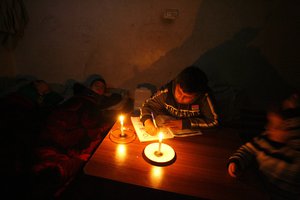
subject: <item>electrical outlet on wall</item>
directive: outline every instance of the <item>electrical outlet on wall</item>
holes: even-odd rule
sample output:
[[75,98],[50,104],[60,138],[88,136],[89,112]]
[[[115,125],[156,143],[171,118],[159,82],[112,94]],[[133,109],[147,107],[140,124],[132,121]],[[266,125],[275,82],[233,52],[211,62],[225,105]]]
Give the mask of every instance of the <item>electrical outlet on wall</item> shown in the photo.
[[163,16],[164,19],[173,20],[174,20],[178,17],[179,13],[179,10],[177,9],[166,9]]

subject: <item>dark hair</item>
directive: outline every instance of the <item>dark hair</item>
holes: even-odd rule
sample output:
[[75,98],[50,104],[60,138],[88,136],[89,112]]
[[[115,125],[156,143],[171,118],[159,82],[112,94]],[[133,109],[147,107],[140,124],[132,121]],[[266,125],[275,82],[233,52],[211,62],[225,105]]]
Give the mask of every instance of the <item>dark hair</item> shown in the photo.
[[180,72],[176,78],[175,81],[176,84],[179,84],[183,91],[187,93],[197,93],[206,92],[208,89],[208,84],[207,86],[208,80],[206,74],[196,66],[189,66]]

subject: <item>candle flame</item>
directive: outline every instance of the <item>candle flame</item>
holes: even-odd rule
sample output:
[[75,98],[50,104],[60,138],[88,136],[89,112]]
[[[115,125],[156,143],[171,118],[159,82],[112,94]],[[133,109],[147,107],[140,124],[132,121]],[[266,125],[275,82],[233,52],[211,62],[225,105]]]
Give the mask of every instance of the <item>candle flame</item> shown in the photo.
[[159,135],[159,142],[162,142],[163,138],[163,133],[160,132]]
[[124,117],[123,115],[120,115],[119,118],[121,125],[123,125]]

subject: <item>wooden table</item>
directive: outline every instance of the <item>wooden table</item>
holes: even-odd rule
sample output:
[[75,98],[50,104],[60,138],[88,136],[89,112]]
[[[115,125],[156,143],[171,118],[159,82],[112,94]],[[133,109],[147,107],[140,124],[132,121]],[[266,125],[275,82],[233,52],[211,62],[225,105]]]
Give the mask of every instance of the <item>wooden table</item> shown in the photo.
[[[161,167],[152,165],[145,161],[142,155],[145,147],[152,142],[145,142],[141,143],[137,137],[134,141],[128,144],[118,144],[111,141],[108,134],[96,150],[93,155],[84,167],[84,173],[88,175],[134,185],[191,196],[210,199],[256,199],[269,199],[267,194],[257,173],[253,170],[248,170],[242,178],[236,179],[229,176],[227,172],[227,163],[229,156],[242,144],[235,129],[221,128],[217,130],[205,131],[203,135],[180,138],[166,139],[163,142],[171,146],[176,152],[176,161],[170,165]],[[126,122],[125,127],[134,130],[131,122]],[[117,122],[110,131],[115,130],[118,126]]]

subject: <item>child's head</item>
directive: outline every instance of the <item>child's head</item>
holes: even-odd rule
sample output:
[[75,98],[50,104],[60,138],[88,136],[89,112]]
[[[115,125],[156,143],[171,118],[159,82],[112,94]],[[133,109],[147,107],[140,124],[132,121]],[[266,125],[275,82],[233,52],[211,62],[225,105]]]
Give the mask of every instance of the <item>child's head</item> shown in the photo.
[[299,116],[300,116],[299,98],[299,94],[297,93],[293,93],[293,94],[289,96],[289,97],[282,101],[282,104],[274,109],[274,108],[270,111],[268,112],[267,116],[268,122],[266,127],[267,133],[270,138],[271,139],[275,141],[283,143],[287,142],[290,138],[295,136],[295,131],[297,135],[297,129],[296,128],[300,126],[300,120]]
[[178,84],[184,93],[193,94],[207,92],[208,85],[207,87],[208,79],[205,73],[199,68],[195,66],[190,66],[188,67],[187,67],[178,74],[175,80],[176,84]]
[[300,94],[297,92],[296,92],[292,94],[287,98],[283,101],[282,106],[284,110],[287,109],[294,109],[300,106]]
[[37,91],[40,95],[44,95],[50,92],[50,88],[48,84],[43,80],[37,80],[33,82],[33,84]]
[[207,84],[208,80],[206,75],[202,70],[195,66],[189,66],[180,72],[177,76],[175,80],[175,84],[174,96],[177,102],[183,104],[189,104],[193,102],[199,95],[199,94],[207,92],[208,88]]
[[90,87],[91,91],[92,90],[96,93],[100,95],[103,95],[105,93],[106,89],[106,83],[104,79],[98,78],[91,82]]
[[266,126],[266,132],[269,138],[274,141],[282,143],[285,143],[288,139],[288,135],[287,131],[283,128],[284,120],[284,119],[280,113],[272,111],[270,111],[267,115],[268,122]]

